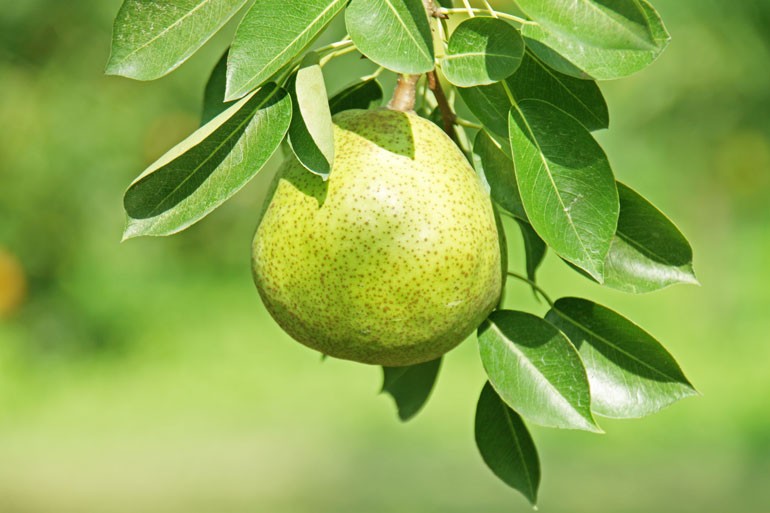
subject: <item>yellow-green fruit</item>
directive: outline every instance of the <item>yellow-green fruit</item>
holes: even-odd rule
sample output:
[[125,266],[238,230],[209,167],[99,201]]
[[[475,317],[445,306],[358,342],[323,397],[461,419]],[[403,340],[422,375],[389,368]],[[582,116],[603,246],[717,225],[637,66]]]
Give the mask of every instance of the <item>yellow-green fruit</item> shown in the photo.
[[334,116],[335,159],[328,182],[309,172],[292,158],[282,168],[253,242],[253,269],[256,285],[269,312],[286,332],[301,343],[331,356],[367,363],[394,366],[408,365],[435,359],[466,339],[495,306],[500,296],[502,280],[500,246],[491,202],[477,175],[454,143],[434,124],[414,114],[383,109],[347,111]]

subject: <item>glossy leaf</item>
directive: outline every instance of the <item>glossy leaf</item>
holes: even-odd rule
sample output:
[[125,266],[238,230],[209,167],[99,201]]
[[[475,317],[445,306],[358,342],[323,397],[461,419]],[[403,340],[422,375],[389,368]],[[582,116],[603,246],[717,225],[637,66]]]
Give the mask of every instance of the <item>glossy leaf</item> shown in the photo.
[[497,392],[509,406],[534,423],[551,427],[578,429],[600,432],[591,414],[590,406],[591,400],[587,376],[579,355],[564,335],[550,323],[529,313],[506,310],[495,310],[482,325],[479,332],[479,343],[481,358],[490,382]]
[[515,72],[521,62],[525,45],[518,31],[508,23],[498,18],[474,17],[464,21],[456,27],[449,40],[446,54],[442,61],[442,70],[448,81],[456,86],[463,87],[492,84],[506,78]]
[[511,110],[509,124],[511,145],[516,171],[516,176],[523,205],[531,224],[541,238],[561,256],[585,270],[599,282],[603,282],[604,264],[617,224],[619,206],[617,190],[611,168],[605,154],[583,125],[563,111],[545,102],[537,100],[524,100]]
[[651,414],[678,400],[696,393],[674,359],[657,340],[629,320],[611,310],[587,300],[576,298],[558,299],[546,318],[561,329],[569,338],[582,355],[591,385],[593,411],[604,416],[616,418],[633,418]]
[[521,200],[516,180],[513,162],[509,156],[505,153],[501,144],[487,134],[484,130],[479,130],[474,141],[473,152],[474,165],[478,173],[482,175],[490,187],[490,194],[493,200],[502,208],[519,219],[528,221]]
[[491,85],[456,89],[468,109],[491,133],[508,140],[508,116],[511,106],[511,102],[502,83],[502,81]]
[[624,184],[617,183],[620,201],[620,213],[617,231],[605,263],[605,285],[628,292],[639,293],[654,291],[676,283],[698,284],[692,268],[692,250],[687,240],[673,223],[653,205],[636,192]]
[[346,0],[305,0],[301,2],[286,2],[282,0],[260,0],[255,3],[246,14],[237,29],[232,44],[228,61],[227,86],[226,100],[231,100],[239,98],[266,81],[305,49],[321,32],[338,12],[344,7]]
[[545,242],[541,239],[529,223],[516,219],[523,237],[526,260],[526,271],[527,277],[531,282],[536,282],[536,271],[541,264],[545,256],[547,249]]
[[410,74],[423,73],[434,69],[434,54],[431,30],[422,0],[352,0],[345,11],[345,20],[348,33],[360,52],[374,62],[392,71]]
[[534,442],[521,417],[506,405],[488,381],[480,393],[475,416],[475,440],[480,453],[485,462],[495,475],[508,485],[522,493],[532,504],[536,504],[540,478],[540,463]]
[[111,53],[106,70],[107,74],[120,75],[139,80],[151,80],[156,79],[172,71],[184,62],[210,38],[245,4],[247,0],[182,0],[168,1],[124,0],[114,22]]
[[383,96],[382,88],[376,79],[371,79],[361,81],[347,87],[332,97],[329,101],[330,110],[332,115],[346,110],[355,109],[368,109],[374,105],[378,105],[381,103]]
[[334,155],[332,122],[322,70],[314,53],[310,53],[290,83],[293,113],[288,135],[288,140],[294,154],[302,165],[310,171],[326,179],[331,171]]
[[243,187],[261,168],[279,145],[287,131],[291,120],[291,101],[287,92],[273,84],[268,84],[256,93],[243,99],[199,129],[149,167],[128,189],[124,198],[124,206],[129,218],[123,239],[146,235],[169,235],[183,230],[207,215]]
[[217,63],[212,71],[205,87],[204,94],[203,109],[201,119],[201,126],[206,124],[234,103],[234,102],[224,102],[226,82],[226,68],[228,52],[225,52]]
[[518,70],[507,80],[515,99],[519,101],[527,99],[539,99],[547,102],[559,108],[574,117],[590,131],[607,128],[609,124],[609,116],[607,106],[600,89],[594,81],[580,79],[561,73],[550,68],[537,58],[527,51]]
[[[594,79],[605,80],[620,78],[637,72],[654,62],[668,44],[670,37],[655,9],[645,0],[560,0],[555,2],[550,0],[525,0],[518,4],[539,23],[522,26],[522,35],[541,43],[551,50],[545,50],[537,45],[530,46],[545,62],[563,73],[580,76],[575,67]],[[563,60],[559,55],[567,59],[572,64],[565,66]]]
[[407,421],[417,413],[425,405],[434,386],[441,364],[441,357],[428,362],[404,367],[383,367],[383,384],[382,391],[392,396],[397,406],[399,418],[403,421]]

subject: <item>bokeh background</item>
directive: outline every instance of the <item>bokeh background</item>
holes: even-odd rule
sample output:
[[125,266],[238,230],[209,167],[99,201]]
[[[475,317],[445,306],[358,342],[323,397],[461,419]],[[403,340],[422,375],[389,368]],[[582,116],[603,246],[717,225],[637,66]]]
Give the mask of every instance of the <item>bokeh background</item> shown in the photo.
[[[102,75],[119,0],[0,0],[0,513],[419,512],[530,512],[525,500],[496,480],[476,452],[472,433],[474,405],[484,379],[472,340],[448,355],[431,402],[413,422],[399,424],[389,397],[378,395],[381,377],[377,368],[327,359],[290,341],[265,314],[249,275],[249,244],[267,172],[208,218],[176,237],[119,242],[123,221],[121,193],[137,173],[198,125],[204,82],[235,28],[231,25],[178,71],[155,83],[141,83]],[[643,296],[630,296],[593,285],[550,256],[539,276],[552,295],[583,295],[609,305],[637,321],[667,345],[702,394],[641,421],[602,421],[605,436],[533,428],[543,467],[541,512],[770,512],[770,306],[770,1],[655,0],[674,39],[656,65],[631,78],[601,85],[610,105],[611,130],[599,134],[618,177],[649,197],[675,220],[693,244],[701,287],[682,286]],[[545,310],[520,283],[508,284],[508,304],[541,313]],[[329,89],[341,88],[340,75],[364,65],[352,58],[332,65]],[[520,237],[510,225],[511,267],[523,268]]]

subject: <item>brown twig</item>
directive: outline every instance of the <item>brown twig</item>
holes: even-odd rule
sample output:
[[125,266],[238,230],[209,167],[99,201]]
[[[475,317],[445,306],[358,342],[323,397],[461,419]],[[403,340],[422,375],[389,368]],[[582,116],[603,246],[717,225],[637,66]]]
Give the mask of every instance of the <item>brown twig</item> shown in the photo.
[[414,111],[416,94],[416,84],[421,75],[415,74],[413,75],[399,75],[397,83],[392,97],[387,107],[392,110],[405,111]]
[[457,143],[456,135],[454,129],[456,117],[444,93],[439,80],[437,76],[435,70],[434,70],[427,73],[428,83],[428,88],[432,91],[437,103],[443,121],[444,131]]
[[447,19],[450,17],[446,13],[442,12],[440,8],[435,4],[434,0],[422,0],[426,11],[430,16],[437,18],[443,19]]

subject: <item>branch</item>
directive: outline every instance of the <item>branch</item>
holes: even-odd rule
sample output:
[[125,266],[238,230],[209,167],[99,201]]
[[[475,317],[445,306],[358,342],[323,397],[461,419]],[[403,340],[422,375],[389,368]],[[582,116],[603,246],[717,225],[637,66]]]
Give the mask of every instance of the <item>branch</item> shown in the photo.
[[438,105],[439,110],[443,120],[444,130],[453,141],[457,142],[456,135],[454,131],[456,116],[451,107],[444,93],[439,80],[434,69],[434,71],[427,72],[428,84],[429,88],[433,93]]
[[424,7],[429,16],[442,19],[447,19],[449,18],[448,14],[442,11],[442,9],[435,4],[434,0],[423,0]]

